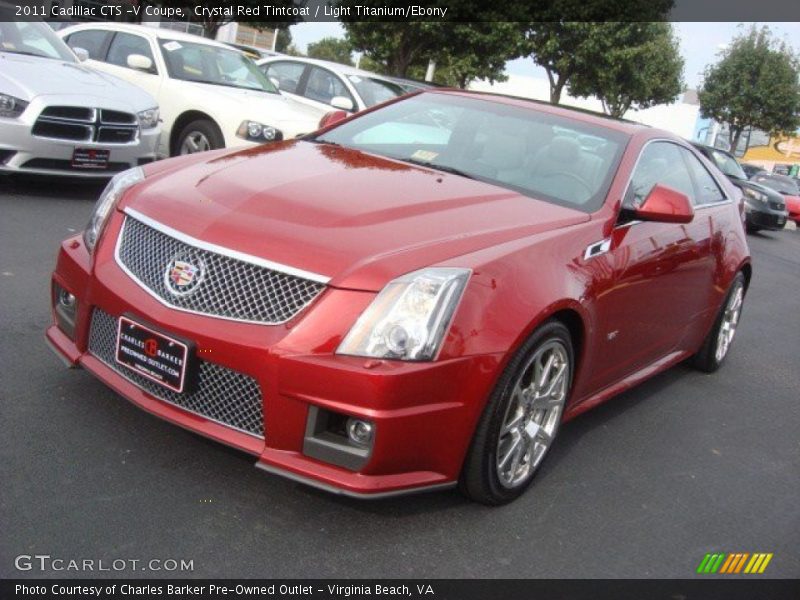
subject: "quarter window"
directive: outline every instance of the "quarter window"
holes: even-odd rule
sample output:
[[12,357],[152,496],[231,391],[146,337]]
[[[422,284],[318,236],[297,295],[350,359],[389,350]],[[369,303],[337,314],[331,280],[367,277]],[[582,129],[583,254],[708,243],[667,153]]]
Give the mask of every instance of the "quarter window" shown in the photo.
[[153,66],[149,72],[156,73],[154,58],[148,41],[140,36],[126,33],[117,33],[112,41],[108,52],[107,61],[108,63],[128,68],[127,60],[130,55],[141,55],[147,57],[153,62]]

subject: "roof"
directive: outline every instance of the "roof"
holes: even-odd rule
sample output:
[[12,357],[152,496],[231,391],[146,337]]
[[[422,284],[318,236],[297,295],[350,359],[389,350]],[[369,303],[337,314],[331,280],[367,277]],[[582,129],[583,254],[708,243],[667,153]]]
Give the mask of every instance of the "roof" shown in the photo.
[[343,75],[354,75],[366,78],[380,79],[384,81],[395,82],[392,77],[385,76],[369,71],[331,61],[324,60],[305,57],[287,56],[280,56],[268,57],[256,62],[260,65],[265,64],[279,60],[288,60],[310,64],[324,67],[337,72]]
[[[509,105],[530,109],[533,104],[536,109],[547,113],[577,120],[590,124],[610,129],[631,135],[644,131],[658,131],[645,124],[618,118],[586,109],[552,104],[544,101],[501,94],[491,92],[469,91],[457,89],[439,88],[424,90],[424,93],[441,93],[457,95],[468,97],[485,97]],[[673,134],[668,134],[673,138]]]
[[164,28],[147,26],[136,24],[109,22],[99,22],[87,22],[74,25],[58,32],[60,34],[83,29],[103,29],[130,33],[163,39],[207,44],[231,50],[231,48],[228,44],[191,34]]

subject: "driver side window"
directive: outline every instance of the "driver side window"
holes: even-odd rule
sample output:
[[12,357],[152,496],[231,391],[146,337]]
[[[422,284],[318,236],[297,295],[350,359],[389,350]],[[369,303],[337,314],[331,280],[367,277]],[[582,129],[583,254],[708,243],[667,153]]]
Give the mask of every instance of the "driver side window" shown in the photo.
[[668,142],[653,142],[648,145],[642,153],[636,166],[622,206],[627,209],[634,209],[639,207],[655,185],[660,184],[667,186],[686,195],[693,201],[694,197],[694,190],[691,177],[681,153],[681,149],[678,145]]

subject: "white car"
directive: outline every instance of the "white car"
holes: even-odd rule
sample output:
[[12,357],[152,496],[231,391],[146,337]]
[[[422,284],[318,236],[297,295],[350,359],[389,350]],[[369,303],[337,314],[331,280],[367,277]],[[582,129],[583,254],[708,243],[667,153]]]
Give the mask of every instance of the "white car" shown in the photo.
[[164,131],[161,147],[162,154],[171,156],[225,147],[245,146],[291,138],[316,130],[319,119],[315,111],[282,95],[262,72],[240,52],[223,44],[197,36],[148,26],[97,22],[77,25],[60,30],[58,34],[72,47],[87,50],[89,57],[87,64],[135,84],[153,94],[159,102]]
[[276,56],[257,61],[258,66],[283,93],[315,109],[319,118],[332,110],[343,110],[350,113],[359,111],[407,93],[402,86],[388,78],[371,72],[332,62],[314,59],[285,56]]
[[[107,178],[118,172],[155,160],[160,131],[157,102],[150,94],[120,79],[79,64],[79,59],[45,23],[0,19],[0,172],[25,173],[96,178]],[[0,9],[0,18],[6,14]]]

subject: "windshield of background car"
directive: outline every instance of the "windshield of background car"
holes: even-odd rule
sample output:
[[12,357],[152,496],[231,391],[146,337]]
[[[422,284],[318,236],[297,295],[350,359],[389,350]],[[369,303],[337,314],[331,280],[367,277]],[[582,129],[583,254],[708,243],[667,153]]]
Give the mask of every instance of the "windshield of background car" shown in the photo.
[[60,60],[68,62],[77,62],[75,57],[64,43],[53,31],[50,27],[41,22],[20,22],[0,21],[0,51],[6,52],[32,55]]
[[355,88],[367,107],[371,107],[383,102],[402,95],[405,93],[401,86],[387,81],[365,77],[358,75],[349,75],[348,78]]
[[182,80],[268,92],[277,94],[278,90],[250,59],[237,50],[223,48],[207,44],[182,41],[160,39],[159,43],[171,78]]
[[724,152],[717,150],[711,150],[711,154],[716,165],[722,172],[733,177],[744,180],[748,179],[746,174],[734,157]]
[[794,180],[788,177],[783,177],[772,175],[768,175],[764,176],[756,176],[755,181],[774,190],[786,195],[796,196],[800,194],[800,190]]
[[423,93],[356,117],[316,137],[316,141],[331,143],[446,171],[457,171],[466,176],[512,189],[526,195],[591,213],[602,205],[628,138],[621,132],[536,110],[508,105],[485,99],[433,93]]

